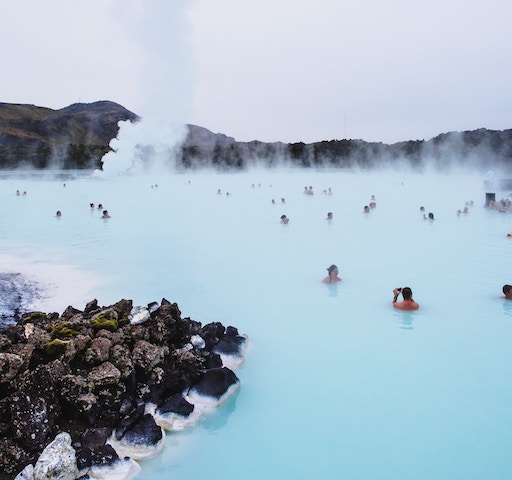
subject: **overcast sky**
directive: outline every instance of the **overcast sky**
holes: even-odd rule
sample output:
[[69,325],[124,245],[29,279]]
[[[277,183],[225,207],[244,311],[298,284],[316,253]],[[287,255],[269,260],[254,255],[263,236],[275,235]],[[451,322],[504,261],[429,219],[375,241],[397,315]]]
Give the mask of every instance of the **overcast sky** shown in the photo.
[[352,138],[389,143],[405,140],[428,139],[441,133],[485,128],[499,130],[512,128],[512,27],[512,2],[508,0],[387,0],[310,0],[18,0],[2,4],[0,102],[26,103],[58,109],[77,102],[114,101],[143,116],[155,116],[199,125],[246,142],[252,140],[294,142]]

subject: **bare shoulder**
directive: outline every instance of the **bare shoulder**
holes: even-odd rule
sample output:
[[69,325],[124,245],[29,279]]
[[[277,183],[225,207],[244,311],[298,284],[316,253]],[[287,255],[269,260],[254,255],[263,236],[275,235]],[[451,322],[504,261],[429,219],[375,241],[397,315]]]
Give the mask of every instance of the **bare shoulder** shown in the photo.
[[404,309],[409,310],[415,310],[419,309],[419,304],[415,302],[411,302],[408,306],[407,304]]
[[415,302],[396,302],[398,303],[393,303],[393,307],[397,309],[404,310],[416,310],[419,308],[419,304]]

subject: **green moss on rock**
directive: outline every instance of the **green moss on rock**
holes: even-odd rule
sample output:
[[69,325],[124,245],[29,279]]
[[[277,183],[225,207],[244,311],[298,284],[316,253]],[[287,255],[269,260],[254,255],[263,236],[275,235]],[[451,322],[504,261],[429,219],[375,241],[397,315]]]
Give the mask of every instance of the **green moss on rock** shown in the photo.
[[91,324],[92,328],[96,331],[103,329],[105,329],[113,332],[119,329],[119,323],[117,317],[113,311],[107,310],[95,316],[91,319]]
[[71,324],[66,321],[61,321],[50,325],[45,329],[51,334],[53,339],[66,339],[73,338],[80,334],[82,329],[80,325],[75,324]]
[[27,323],[39,324],[44,323],[48,321],[48,316],[46,313],[40,312],[31,312],[23,316],[21,320],[22,324],[29,324]]
[[50,356],[57,356],[62,354],[65,352],[68,341],[66,341],[59,339],[55,339],[48,342],[48,343],[45,348],[45,353]]

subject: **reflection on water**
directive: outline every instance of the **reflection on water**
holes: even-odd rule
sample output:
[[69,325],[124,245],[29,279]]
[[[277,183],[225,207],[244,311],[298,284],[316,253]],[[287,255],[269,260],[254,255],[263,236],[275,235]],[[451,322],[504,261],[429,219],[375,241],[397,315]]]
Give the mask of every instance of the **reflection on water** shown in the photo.
[[240,391],[240,387],[229,399],[216,410],[206,414],[202,417],[201,421],[201,425],[208,431],[213,432],[220,429],[226,425],[230,416],[235,410],[236,404],[236,400]]
[[400,326],[400,329],[405,330],[413,330],[413,322],[414,316],[415,314],[409,311],[400,311],[396,309],[395,309],[394,313],[395,319],[399,322]]
[[512,300],[504,299],[502,302],[503,310],[506,315],[512,316]]
[[338,283],[333,283],[329,284],[326,284],[329,294],[329,297],[338,297],[339,293],[338,292]]

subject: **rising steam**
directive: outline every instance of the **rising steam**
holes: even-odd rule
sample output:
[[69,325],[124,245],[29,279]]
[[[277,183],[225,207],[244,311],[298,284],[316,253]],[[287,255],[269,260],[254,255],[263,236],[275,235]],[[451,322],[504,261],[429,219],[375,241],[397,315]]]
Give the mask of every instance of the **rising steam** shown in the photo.
[[173,170],[181,153],[181,146],[186,134],[186,128],[184,124],[159,121],[150,117],[134,124],[129,121],[119,122],[120,128],[117,138],[113,139],[110,144],[112,151],[103,156],[103,175],[114,176],[125,174],[159,173]]
[[115,19],[124,29],[127,37],[134,45],[133,57],[137,65],[137,89],[139,96],[135,113],[141,116],[142,120],[136,123],[121,122],[118,137],[111,142],[112,151],[103,157],[103,175],[113,175],[168,170],[174,167],[187,131],[185,126],[186,120],[192,101],[192,94],[191,53],[188,42],[188,24],[187,13],[193,2],[189,0],[154,0],[147,2],[140,0],[116,0]]

